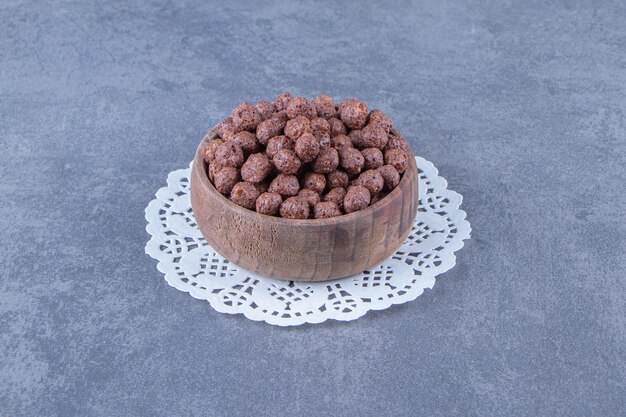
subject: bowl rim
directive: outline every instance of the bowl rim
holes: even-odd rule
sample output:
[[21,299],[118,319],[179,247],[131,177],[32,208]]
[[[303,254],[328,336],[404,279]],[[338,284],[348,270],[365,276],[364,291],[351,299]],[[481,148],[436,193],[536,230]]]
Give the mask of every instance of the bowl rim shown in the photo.
[[[259,221],[268,222],[278,224],[288,224],[302,226],[310,226],[339,225],[351,222],[359,217],[366,216],[393,203],[401,192],[401,185],[409,181],[408,176],[406,173],[409,169],[415,169],[416,181],[419,181],[419,173],[415,164],[414,158],[410,158],[407,168],[403,174],[401,179],[397,186],[387,195],[382,199],[364,209],[351,213],[329,218],[321,219],[290,219],[281,217],[262,214],[252,210],[247,209],[236,204],[215,189],[208,177],[207,168],[207,164],[201,154],[203,143],[207,140],[213,140],[218,134],[214,127],[208,133],[204,135],[197,148],[193,166],[195,171],[199,161],[202,168],[200,177],[202,185],[212,194],[217,197],[220,201],[231,209],[240,214],[246,216],[257,217]],[[396,129],[391,130],[398,133]]]

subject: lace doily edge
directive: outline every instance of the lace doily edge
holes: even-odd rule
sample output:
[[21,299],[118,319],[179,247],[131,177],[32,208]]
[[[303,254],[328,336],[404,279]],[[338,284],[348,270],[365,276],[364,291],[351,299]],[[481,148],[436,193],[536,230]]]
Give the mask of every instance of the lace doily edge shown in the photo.
[[436,179],[446,192],[458,199],[453,206],[459,217],[459,222],[456,226],[460,229],[458,234],[460,238],[451,244],[450,249],[451,258],[449,263],[446,263],[444,268],[431,275],[421,275],[432,281],[413,292],[407,293],[406,297],[397,298],[378,305],[373,305],[336,316],[330,314],[294,319],[287,321],[278,317],[254,314],[253,310],[246,309],[233,311],[224,308],[224,304],[212,300],[208,297],[200,296],[190,289],[176,285],[176,281],[169,280],[165,269],[161,267],[162,260],[151,249],[151,243],[159,231],[157,225],[153,223],[150,217],[150,213],[160,200],[159,196],[171,189],[170,178],[174,178],[177,171],[185,171],[188,167],[173,171],[168,174],[167,186],[160,188],[145,209],[146,231],[151,237],[144,248],[145,253],[157,261],[157,269],[166,276],[166,282],[171,286],[182,292],[188,293],[194,298],[207,301],[212,308],[221,314],[242,314],[247,318],[254,321],[263,321],[271,325],[276,325],[282,327],[288,327],[305,324],[319,324],[331,319],[344,322],[354,320],[363,316],[370,310],[378,311],[386,309],[394,305],[398,305],[413,301],[423,294],[426,289],[432,289],[436,281],[436,276],[447,272],[456,265],[456,252],[464,247],[465,241],[470,239],[472,230],[465,211],[460,209],[463,199],[462,195],[447,188],[448,184],[446,179],[438,175],[439,171],[433,163],[418,156],[414,157],[429,167]]

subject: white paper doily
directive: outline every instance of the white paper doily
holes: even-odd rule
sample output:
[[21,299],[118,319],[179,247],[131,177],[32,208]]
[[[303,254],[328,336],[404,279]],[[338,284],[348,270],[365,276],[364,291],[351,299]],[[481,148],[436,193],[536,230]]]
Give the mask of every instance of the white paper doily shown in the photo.
[[435,276],[451,269],[456,264],[455,252],[463,246],[463,240],[469,239],[471,230],[464,211],[459,209],[462,199],[460,194],[447,189],[447,181],[440,176],[432,163],[420,157],[415,157],[419,173],[419,212],[410,235],[393,256],[369,271],[343,279],[318,283],[281,281],[250,273],[225,260],[210,247],[203,237],[194,220],[189,193],[190,168],[173,171],[168,175],[166,187],[161,188],[145,210],[145,216],[148,223],[146,230],[152,236],[145,248],[146,253],[158,261],[157,267],[170,285],[199,299],[206,300],[219,312],[232,314],[241,313],[251,319],[281,326],[288,326],[306,323],[319,323],[329,319],[348,321],[363,316],[368,310],[380,310],[415,299],[427,288],[433,288]]

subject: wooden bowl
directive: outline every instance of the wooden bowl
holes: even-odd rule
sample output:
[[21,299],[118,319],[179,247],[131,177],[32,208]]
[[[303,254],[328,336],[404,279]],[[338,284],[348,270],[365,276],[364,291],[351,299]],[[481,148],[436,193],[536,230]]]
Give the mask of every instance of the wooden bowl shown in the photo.
[[[418,209],[418,174],[414,159],[410,156],[408,167],[404,173],[398,186],[383,199],[363,210],[349,214],[327,219],[294,220],[263,215],[236,205],[216,190],[208,178],[206,165],[199,145],[193,164],[191,180],[191,201],[196,221],[207,242],[221,255],[229,261],[249,271],[277,279],[307,281],[321,281],[341,278],[359,273],[376,265],[391,255],[403,242],[411,230]],[[213,130],[206,137],[212,139],[216,134]]]

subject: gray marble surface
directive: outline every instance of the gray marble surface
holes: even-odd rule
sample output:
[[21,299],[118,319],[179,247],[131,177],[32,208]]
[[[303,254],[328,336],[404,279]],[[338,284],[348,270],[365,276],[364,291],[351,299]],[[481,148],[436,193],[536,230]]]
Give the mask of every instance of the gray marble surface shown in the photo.
[[[481,2],[251,2],[221,4],[205,1],[163,2],[34,2],[7,0],[0,2],[0,408],[0,416],[457,416],[614,416],[626,414],[626,174],[626,5],[621,1]],[[280,328],[214,312],[210,306],[168,286],[147,254],[144,209],[170,171],[187,165],[202,134],[240,101],[270,98],[285,90],[311,97],[324,91],[338,98],[356,96],[390,113],[418,154],[434,162],[463,200],[474,235],[459,254],[456,268],[439,277],[435,287],[411,303],[368,314],[355,322]]]

